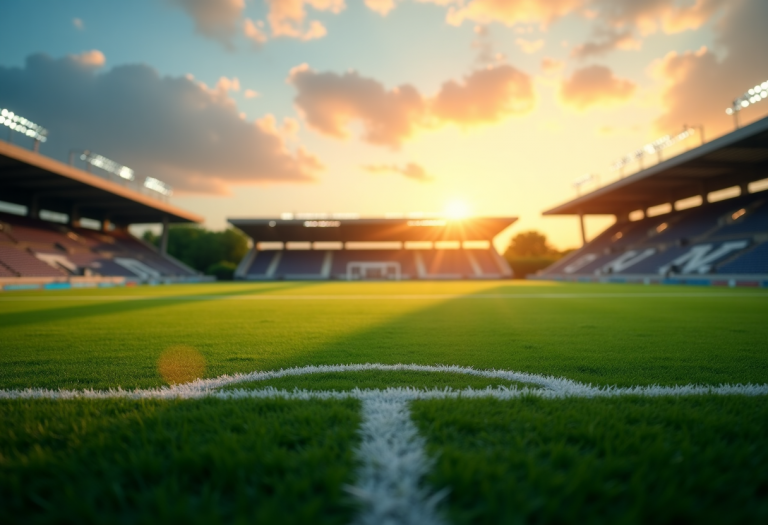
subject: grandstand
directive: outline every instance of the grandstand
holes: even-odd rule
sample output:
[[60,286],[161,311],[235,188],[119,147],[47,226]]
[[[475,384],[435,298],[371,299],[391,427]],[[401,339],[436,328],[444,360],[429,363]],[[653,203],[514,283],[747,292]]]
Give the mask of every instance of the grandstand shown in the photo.
[[507,263],[493,247],[492,239],[515,222],[516,218],[478,218],[454,220],[442,218],[342,218],[331,215],[289,216],[278,219],[229,219],[230,223],[245,232],[254,242],[252,248],[238,266],[234,278],[245,280],[343,280],[484,279],[510,278],[513,274]]
[[[202,222],[202,218],[168,204],[162,194],[106,173],[93,173],[57,161],[9,143],[0,141],[0,198],[6,208],[23,214],[0,212],[0,289],[39,288],[60,288],[74,286],[100,286],[146,282],[171,282],[202,280],[202,276],[167,254],[167,227],[169,223]],[[156,248],[133,236],[127,226],[138,223],[160,223],[164,224],[161,248]],[[46,216],[64,218],[63,222],[44,220]]]
[[575,215],[580,217],[584,239],[584,215],[614,215],[617,222],[579,249],[532,278],[580,281],[665,283],[758,286],[768,287],[768,190],[768,117],[750,125],[549,210],[543,215]]

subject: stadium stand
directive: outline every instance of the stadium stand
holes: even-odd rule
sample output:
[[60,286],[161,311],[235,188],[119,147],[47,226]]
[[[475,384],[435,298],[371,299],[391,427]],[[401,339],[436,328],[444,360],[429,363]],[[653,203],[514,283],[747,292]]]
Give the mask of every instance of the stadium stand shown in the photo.
[[[170,282],[208,280],[167,254],[167,224],[174,222],[201,222],[202,218],[168,204],[166,198],[153,197],[151,191],[139,191],[103,176],[78,169],[0,140],[0,200],[21,209],[26,208],[26,216],[0,211],[0,289],[45,287],[50,284],[60,288],[74,283],[80,286],[137,282]],[[163,223],[163,242],[160,250],[133,236],[127,226],[136,223]],[[41,209],[61,214],[67,219],[66,223],[54,222],[40,218]],[[100,230],[82,227],[82,219],[91,219],[101,224]]]
[[[699,284],[768,286],[768,190],[768,117],[701,146],[620,180],[545,212],[545,215],[613,214],[617,222],[579,249],[532,278],[557,280]],[[700,195],[701,205],[676,210],[676,203]],[[731,188],[734,196],[713,202],[712,193]],[[649,217],[647,210],[669,203],[669,212]],[[631,221],[629,216],[641,215],[639,220]]]
[[[512,273],[507,263],[495,250],[491,242],[495,236],[515,222],[515,218],[477,218],[460,220],[411,218],[359,219],[312,215],[310,218],[254,219],[229,219],[230,223],[242,230],[253,239],[253,246],[238,267],[234,277],[244,280],[269,280],[290,279],[333,280],[452,279],[482,279],[511,277]],[[291,243],[303,243],[302,249],[291,249]],[[335,243],[336,249],[328,249],[327,243]],[[452,244],[453,248],[445,248],[441,242]],[[274,249],[274,243],[279,243],[282,249]],[[413,250],[408,243],[418,243]]]

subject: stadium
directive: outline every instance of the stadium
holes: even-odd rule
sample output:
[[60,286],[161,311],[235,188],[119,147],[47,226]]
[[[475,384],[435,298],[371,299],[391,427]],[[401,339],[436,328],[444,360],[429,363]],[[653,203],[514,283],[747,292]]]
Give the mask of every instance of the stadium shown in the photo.
[[[230,523],[375,525],[768,523],[768,119],[746,109],[768,96],[768,83],[756,85],[719,116],[736,126],[706,142],[702,125],[648,143],[613,165],[613,179],[601,183],[594,174],[577,179],[578,196],[563,200],[551,181],[515,174],[521,204],[545,194],[535,219],[578,225],[579,245],[537,271],[519,271],[503,245],[532,219],[513,205],[479,214],[412,212],[280,212],[270,198],[333,210],[336,195],[361,206],[396,175],[400,186],[373,199],[402,209],[432,193],[433,175],[415,165],[389,163],[408,140],[458,166],[486,166],[471,131],[480,118],[482,141],[507,149],[507,136],[494,143],[498,118],[528,118],[528,88],[546,86],[565,65],[551,63],[534,82],[494,53],[488,31],[512,30],[525,59],[547,44],[526,41],[561,15],[526,13],[541,29],[495,14],[493,4],[470,0],[447,9],[452,32],[465,20],[486,24],[467,28],[473,52],[491,57],[461,81],[447,81],[433,97],[406,83],[390,90],[358,72],[316,72],[304,62],[261,94],[223,76],[216,85],[187,76],[161,76],[131,64],[100,73],[105,57],[94,51],[61,59],[33,57],[24,67],[8,67],[0,56],[0,140],[0,524],[116,523]],[[171,16],[192,17],[194,35],[172,50],[173,65],[189,54],[220,64],[238,63],[243,38],[248,39],[247,66],[282,63],[277,48],[292,38],[289,55],[341,28],[292,14],[269,11],[262,23],[236,1],[212,15],[197,3],[180,1],[166,5],[146,39],[182,34]],[[213,253],[210,209],[226,210],[222,225],[238,246],[223,278],[203,264],[195,266],[175,242],[180,232],[199,234],[202,255]],[[295,166],[316,168],[320,162],[297,143],[307,130],[324,135],[328,159],[336,149],[370,179],[344,179],[330,190]],[[262,107],[290,85],[301,124],[272,115],[251,121],[242,108]],[[526,139],[552,123],[521,123],[526,141],[505,160],[535,149],[535,165],[571,167]],[[614,104],[640,90],[593,65],[581,69],[614,87],[600,96]],[[33,70],[45,103],[23,106],[15,89],[26,70]],[[658,40],[683,31],[704,15],[657,17]],[[507,185],[472,172],[464,189],[503,194]],[[364,3],[349,11],[373,10],[376,23],[404,24],[387,5]],[[460,128],[457,150],[425,137],[444,124]],[[515,99],[514,112],[488,113],[497,90]],[[78,75],[97,79],[73,101],[54,89],[76,87]],[[121,109],[119,125],[98,90],[115,88]],[[607,43],[587,44],[560,52],[599,58]],[[78,17],[71,23],[79,38],[94,38],[85,29],[130,25],[95,25]],[[709,57],[704,49],[678,57],[691,71]],[[368,150],[355,149],[344,133],[359,125]],[[584,139],[622,145],[629,125],[618,132]],[[581,127],[592,99],[579,92],[575,119]],[[256,154],[244,157],[249,179],[233,168],[238,146]],[[420,2],[408,24],[446,5]],[[346,6],[308,3],[327,20]],[[496,76],[521,83],[509,91],[487,88]],[[262,164],[292,182],[287,187],[259,171]],[[215,41],[221,55],[206,55],[197,39]],[[58,104],[94,111],[70,111],[57,122]],[[399,103],[422,127],[406,127]],[[356,40],[389,33],[355,29]],[[363,157],[382,145],[392,157]],[[617,50],[640,53],[639,44],[623,42]],[[592,218],[603,219],[601,232],[589,230]],[[155,102],[132,106],[143,95]],[[369,96],[376,109],[361,111]],[[204,196],[192,185],[204,179]],[[224,133],[227,121],[240,135]]]

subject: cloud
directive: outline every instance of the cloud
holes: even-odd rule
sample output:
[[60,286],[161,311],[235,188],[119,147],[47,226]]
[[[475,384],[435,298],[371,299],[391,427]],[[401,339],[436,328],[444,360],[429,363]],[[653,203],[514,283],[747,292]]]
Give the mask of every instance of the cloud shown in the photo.
[[305,65],[293,69],[288,80],[298,91],[295,102],[310,127],[326,135],[338,138],[347,138],[349,125],[358,121],[363,125],[363,139],[373,144],[395,146],[413,133],[419,120],[423,118],[426,104],[414,86],[406,85],[387,91],[379,81],[359,76],[355,71],[339,75],[331,72],[317,73]]
[[511,26],[518,24],[535,23],[546,25],[559,18],[581,7],[585,0],[472,0],[468,1],[458,0],[454,1],[438,0],[430,0],[439,5],[455,4],[448,9],[447,22],[452,25],[460,25],[466,20],[482,23],[498,22]]
[[475,61],[479,65],[486,66],[500,63],[506,60],[506,55],[495,51],[495,46],[488,26],[482,25],[476,25],[474,31],[476,36],[473,40],[471,46],[477,53]]
[[250,89],[246,89],[244,92],[244,96],[246,99],[250,99],[259,97],[260,95],[257,91]]
[[404,166],[399,166],[392,164],[366,165],[362,168],[371,173],[397,173],[409,179],[424,183],[433,181],[434,177],[427,173],[423,167],[415,163],[409,163]]
[[545,42],[543,39],[533,40],[528,40],[521,38],[517,38],[515,42],[521,49],[524,53],[528,54],[532,54],[538,51],[544,46]]
[[561,71],[565,65],[563,61],[554,59],[552,58],[546,57],[541,60],[541,68],[543,73],[549,75],[557,73]]
[[365,5],[370,9],[378,13],[383,16],[386,16],[395,6],[395,0],[365,0]]
[[192,17],[195,23],[197,32],[209,38],[217,40],[227,47],[232,48],[231,38],[237,33],[238,22],[245,7],[245,0],[169,0],[171,4],[183,9],[186,13]]
[[372,144],[397,147],[420,129],[428,129],[451,123],[465,127],[497,121],[505,117],[530,111],[534,103],[533,87],[529,76],[508,65],[477,69],[459,82],[452,80],[444,83],[437,94],[430,98],[425,97],[412,85],[403,85],[389,90],[377,80],[364,77],[355,72],[340,74],[329,72],[316,72],[305,64],[293,69],[287,81],[297,89],[295,103],[310,127],[323,134],[337,138],[347,138],[354,123],[361,126],[363,140]]
[[264,23],[260,21],[255,22],[248,18],[246,18],[243,25],[244,33],[247,39],[254,43],[254,45],[259,46],[265,43],[268,39],[263,29]]
[[628,29],[619,31],[611,29],[601,29],[596,31],[593,39],[575,47],[571,51],[571,57],[582,59],[590,57],[603,55],[616,49],[631,50],[636,50],[641,48],[641,42],[635,38],[632,31]]
[[431,105],[431,115],[441,121],[451,122],[464,126],[498,121],[507,116],[528,113],[533,107],[535,98],[530,76],[508,65],[503,65],[495,67],[477,70],[466,76],[461,83],[452,80],[444,83]]
[[23,68],[0,67],[0,97],[8,107],[50,129],[50,139],[43,147],[44,154],[65,160],[71,148],[90,149],[134,168],[139,176],[151,175],[167,181],[180,190],[227,193],[231,184],[310,182],[323,167],[318,159],[300,148],[292,152],[279,134],[266,131],[256,123],[243,120],[228,93],[234,86],[234,80],[220,81],[215,88],[208,88],[188,77],[163,77],[147,65],[123,65],[102,73],[76,57],[55,59],[39,54],[28,57]]
[[99,68],[104,66],[106,61],[104,54],[98,50],[89,50],[91,51],[86,51],[78,55],[70,55],[69,58],[80,65],[86,68]]
[[564,80],[561,85],[560,94],[563,103],[574,108],[581,110],[596,106],[604,106],[626,101],[636,92],[636,85],[630,81],[616,77],[610,69],[604,66],[594,65],[575,70],[571,77]]
[[320,21],[315,20],[307,22],[306,5],[318,11],[329,11],[337,15],[346,7],[344,0],[266,0],[268,7],[267,17],[273,37],[286,37],[295,38],[306,41],[320,38],[326,35],[327,31]]
[[723,6],[727,4],[726,0],[698,0],[682,2],[671,2],[667,0],[594,0],[591,5],[597,9],[597,16],[600,21],[616,29],[638,28],[641,34],[646,35],[661,30],[665,33],[670,34],[698,28],[710,19],[715,12]]
[[[731,105],[731,101],[752,86],[768,79],[768,55],[764,52],[768,45],[768,34],[765,30],[765,22],[768,18],[768,3],[745,0],[733,0],[724,15],[715,26],[715,45],[724,52],[717,55],[707,48],[681,53],[671,52],[652,65],[651,72],[664,86],[662,96],[664,112],[654,123],[658,132],[665,133],[679,129],[684,124],[695,125],[704,124],[708,138],[733,130],[733,119],[725,114],[725,109]],[[766,114],[768,110],[768,104],[764,102],[741,111],[742,123]]]
[[73,25],[76,29],[81,31],[84,30],[84,23],[82,19],[78,18],[74,18],[72,21]]

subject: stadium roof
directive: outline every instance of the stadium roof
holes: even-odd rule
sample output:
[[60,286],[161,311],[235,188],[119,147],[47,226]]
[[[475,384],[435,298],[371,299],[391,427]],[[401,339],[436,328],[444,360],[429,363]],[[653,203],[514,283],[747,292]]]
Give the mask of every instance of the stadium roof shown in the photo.
[[436,218],[381,218],[377,219],[350,219],[338,220],[330,219],[308,220],[254,219],[228,219],[230,223],[242,230],[256,242],[323,242],[327,241],[356,242],[429,241],[462,241],[491,240],[502,231],[515,222],[517,218],[470,218],[455,220]]
[[544,212],[544,215],[597,214],[619,214],[663,204],[762,179],[768,177],[768,116],[754,123],[691,150]]
[[81,217],[99,220],[106,218],[116,224],[151,223],[162,222],[164,215],[171,222],[202,222],[204,218],[122,185],[6,142],[0,141],[0,200],[27,206],[36,198],[39,208],[67,214],[76,208]]

